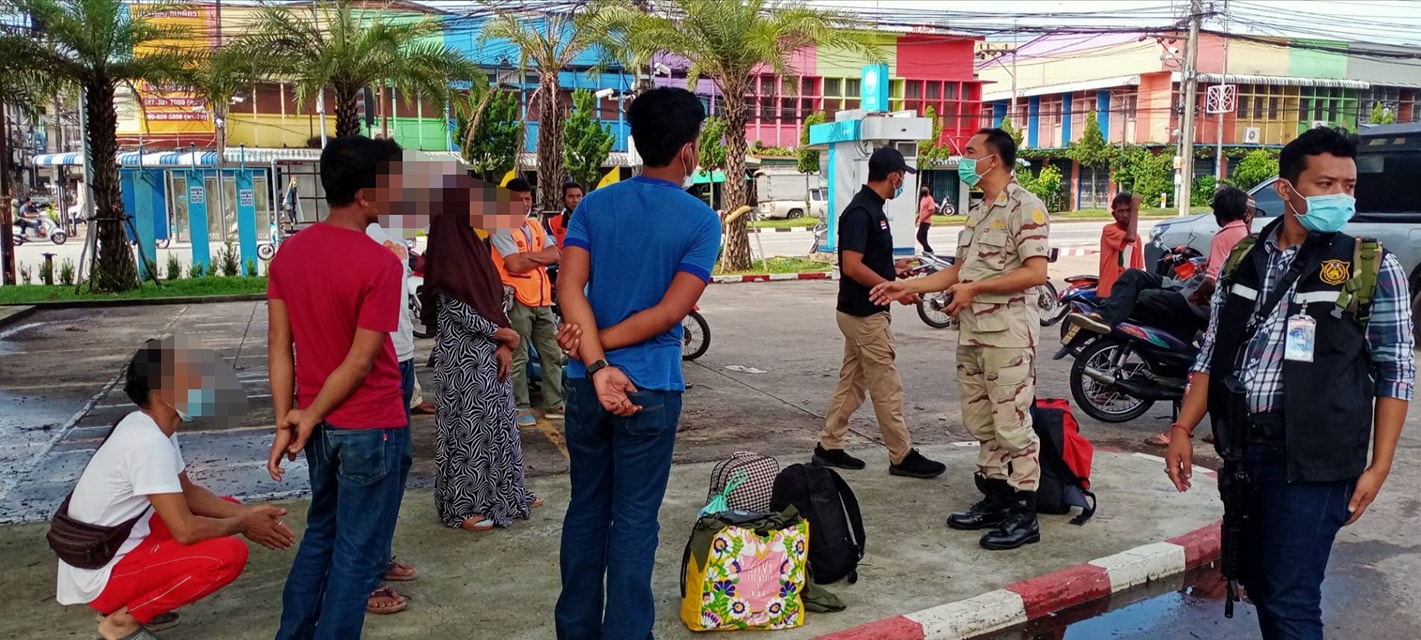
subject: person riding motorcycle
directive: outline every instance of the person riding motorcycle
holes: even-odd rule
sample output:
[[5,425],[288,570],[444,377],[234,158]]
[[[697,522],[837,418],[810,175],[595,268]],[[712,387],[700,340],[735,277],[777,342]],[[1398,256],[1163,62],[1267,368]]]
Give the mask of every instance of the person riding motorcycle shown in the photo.
[[22,235],[27,233],[27,229],[33,226],[35,235],[43,235],[43,227],[40,211],[31,198],[26,197],[20,208],[20,216],[16,221]]

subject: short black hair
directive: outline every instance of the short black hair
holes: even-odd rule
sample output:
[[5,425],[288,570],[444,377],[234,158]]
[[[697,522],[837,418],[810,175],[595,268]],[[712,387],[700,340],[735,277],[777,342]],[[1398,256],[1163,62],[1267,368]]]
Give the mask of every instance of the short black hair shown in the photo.
[[1001,160],[1008,172],[1013,171],[1017,157],[1017,146],[1015,141],[1009,133],[999,128],[982,128],[976,134],[986,136],[986,143]]
[[[150,408],[150,400],[151,392],[161,388],[165,357],[169,357],[170,350],[162,349],[162,342],[157,339],[149,339],[135,354],[126,368],[124,391],[128,398],[141,408]],[[172,368],[168,366],[170,375]]]
[[657,168],[669,165],[683,146],[696,140],[706,116],[705,108],[696,95],[684,89],[668,87],[662,87],[649,90],[637,96],[630,106],[627,116],[637,152],[642,158],[646,166]]
[[1134,198],[1134,194],[1130,191],[1122,190],[1112,199],[1112,208],[1117,205],[1124,203],[1128,204]]
[[512,192],[521,193],[528,193],[532,191],[532,186],[526,179],[520,176],[509,180],[505,186],[505,188]]
[[1309,129],[1287,144],[1280,153],[1279,160],[1280,177],[1294,184],[1307,167],[1308,157],[1327,153],[1338,157],[1357,158],[1357,139],[1351,134],[1339,128],[1320,127]]
[[924,186],[920,188],[920,195],[931,195],[931,191],[929,187]]
[[321,155],[320,177],[327,203],[332,206],[347,206],[355,202],[356,195],[359,190],[377,187],[377,176],[388,169],[387,163],[401,152],[399,145],[392,140],[373,140],[364,136],[354,135],[339,137],[329,141]]
[[1249,198],[1248,194],[1238,187],[1226,184],[1219,187],[1215,193],[1211,202],[1213,213],[1220,226],[1238,220],[1246,219]]
[[562,184],[562,193],[564,197],[566,196],[571,189],[577,189],[582,190],[585,195],[586,190],[582,186],[582,185],[574,181],[570,181]]

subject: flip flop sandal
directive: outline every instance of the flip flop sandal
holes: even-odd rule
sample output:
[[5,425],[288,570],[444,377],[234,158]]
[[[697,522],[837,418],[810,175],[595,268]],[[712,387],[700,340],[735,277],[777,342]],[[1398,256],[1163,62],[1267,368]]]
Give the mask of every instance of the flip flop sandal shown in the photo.
[[495,526],[494,522],[490,519],[480,516],[474,516],[465,519],[460,528],[465,530],[477,532],[484,532],[491,531]]
[[371,614],[382,615],[386,615],[395,614],[406,610],[408,604],[406,600],[389,587],[383,587],[371,593],[368,599],[381,598],[387,598],[395,601],[391,604],[385,605],[377,605],[367,601],[367,612]]
[[529,508],[537,508],[543,506],[545,503],[543,498],[538,497],[530,503]]
[[1143,441],[1145,444],[1158,447],[1169,447],[1171,437],[1167,432],[1153,435]]
[[[393,557],[382,579],[387,582],[404,582],[413,581],[418,578],[418,573],[411,565],[399,562]],[[395,569],[401,572],[402,573],[395,573]]]
[[[176,612],[167,612],[154,616],[147,624],[142,625],[151,632],[165,631],[176,627],[180,622],[180,615]],[[96,615],[96,622],[100,622],[107,616],[98,612]]]

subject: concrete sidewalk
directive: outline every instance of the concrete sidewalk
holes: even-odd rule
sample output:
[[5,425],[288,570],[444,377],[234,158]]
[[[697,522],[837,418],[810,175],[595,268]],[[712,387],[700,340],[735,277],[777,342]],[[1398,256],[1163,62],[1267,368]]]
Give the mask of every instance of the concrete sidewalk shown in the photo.
[[[976,545],[979,534],[949,531],[942,523],[948,512],[974,500],[972,472],[976,444],[923,446],[924,454],[947,461],[950,472],[938,480],[926,481],[889,477],[885,452],[878,446],[857,446],[869,469],[845,474],[861,502],[868,533],[868,550],[857,585],[837,584],[828,587],[848,604],[846,612],[810,615],[805,628],[773,634],[779,640],[810,638],[873,621],[960,600],[1099,557],[1179,536],[1215,521],[1219,509],[1215,494],[1205,484],[1182,496],[1167,485],[1159,460],[1136,454],[1097,451],[1092,480],[1101,502],[1096,516],[1083,527],[1071,526],[1066,516],[1043,516],[1043,543],[1012,552],[987,552]],[[568,497],[567,475],[533,478],[532,485],[549,503],[528,522],[518,522],[511,529],[479,534],[447,529],[435,519],[429,491],[413,490],[406,496],[395,552],[422,572],[419,581],[396,585],[410,600],[410,610],[394,616],[368,618],[366,638],[475,638],[544,639],[554,637],[552,609],[559,591],[558,560],[561,514]],[[44,524],[0,528],[0,570],[9,596],[0,603],[0,638],[90,637],[94,615],[84,607],[61,608],[53,600],[55,561],[43,542]],[[161,635],[170,639],[265,639],[274,636],[280,605],[280,593],[292,554],[254,548],[247,572],[232,586],[184,611],[183,625]],[[662,512],[662,532],[655,583],[658,600],[657,638],[692,638],[678,619],[681,551],[697,510],[703,505],[712,463],[677,465]],[[296,501],[289,521],[299,533],[304,523],[304,502]],[[784,465],[803,461],[804,454],[769,451]]]

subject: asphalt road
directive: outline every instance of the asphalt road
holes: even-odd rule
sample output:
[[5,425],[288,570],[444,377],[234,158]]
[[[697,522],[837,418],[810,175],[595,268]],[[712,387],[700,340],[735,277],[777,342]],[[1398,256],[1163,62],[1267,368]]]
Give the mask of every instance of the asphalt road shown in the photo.
[[[1053,224],[1050,230],[1050,241],[1053,246],[1062,247],[1098,248],[1100,235],[1106,221],[1082,221],[1078,222],[1061,222]],[[803,256],[807,254],[813,241],[813,233],[807,230],[779,231],[766,230],[758,235],[758,242],[763,243],[763,251],[770,256]],[[929,243],[939,252],[951,252],[956,245],[958,235],[962,228],[958,225],[940,225],[932,228],[929,234]],[[1138,232],[1145,237],[1157,221],[1151,220],[1142,220]],[[752,252],[758,255],[762,249],[753,235],[750,240]]]
[[[32,270],[34,283],[39,283],[39,272],[44,260],[43,253],[53,253],[56,270],[66,258],[77,265],[84,246],[84,238],[81,227],[81,234],[62,245],[55,245],[49,242],[29,242],[16,248],[17,265],[22,268],[27,267]],[[751,249],[758,256],[762,242],[765,253],[771,256],[803,256],[808,255],[813,236],[810,231],[801,229],[792,231],[767,231],[750,237]],[[1106,221],[1057,222],[1051,229],[1051,241],[1053,246],[1065,248],[1098,248],[1100,233]],[[954,225],[944,225],[933,228],[929,236],[930,242],[939,252],[951,250],[962,227]],[[168,249],[158,249],[156,261],[162,275],[166,276],[168,255],[176,255],[185,270],[191,261],[191,244],[175,243]],[[1157,221],[1142,220],[1138,232],[1144,237]],[[215,261],[224,245],[211,244],[211,257]]]

